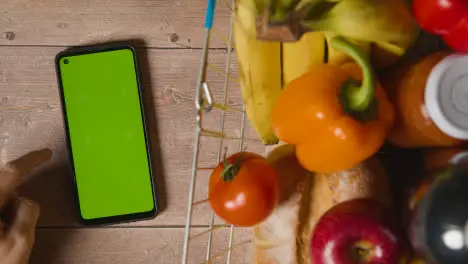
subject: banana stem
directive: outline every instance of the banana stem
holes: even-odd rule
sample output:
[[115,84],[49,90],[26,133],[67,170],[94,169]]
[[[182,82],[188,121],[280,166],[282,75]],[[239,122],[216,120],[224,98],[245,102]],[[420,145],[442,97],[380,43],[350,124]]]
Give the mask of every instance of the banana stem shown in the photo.
[[351,79],[344,84],[341,91],[342,99],[342,103],[346,104],[343,108],[358,112],[362,112],[367,110],[372,106],[375,101],[375,79],[371,64],[368,57],[355,45],[346,40],[342,37],[334,37],[331,41],[331,46],[337,50],[342,52],[353,58],[362,69],[363,75],[363,79],[362,83],[356,80]]
[[289,18],[299,2],[298,0],[269,0],[270,4],[269,9],[270,7],[271,13],[269,19],[270,24],[271,23],[279,23],[284,22]]

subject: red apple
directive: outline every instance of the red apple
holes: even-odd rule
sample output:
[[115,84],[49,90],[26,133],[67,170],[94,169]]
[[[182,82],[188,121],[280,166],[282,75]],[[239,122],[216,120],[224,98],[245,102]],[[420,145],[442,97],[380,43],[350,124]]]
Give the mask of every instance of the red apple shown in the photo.
[[325,213],[316,225],[312,235],[310,248],[312,263],[317,264],[354,264],[358,263],[375,264],[397,264],[402,260],[404,252],[404,240],[400,237],[400,233],[388,208],[376,201],[371,199],[358,199],[338,204]]

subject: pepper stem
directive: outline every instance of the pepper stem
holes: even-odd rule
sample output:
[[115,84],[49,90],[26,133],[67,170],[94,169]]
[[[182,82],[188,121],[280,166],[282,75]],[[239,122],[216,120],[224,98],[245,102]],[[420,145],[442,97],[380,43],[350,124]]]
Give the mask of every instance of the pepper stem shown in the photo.
[[372,67],[368,56],[361,51],[358,47],[342,37],[334,37],[330,43],[333,48],[346,54],[355,60],[357,64],[361,67],[363,74],[363,81],[361,82],[350,78],[342,87],[340,96],[342,105],[345,111],[351,113],[356,118],[360,120],[367,120],[372,119],[376,116],[366,113],[365,117],[361,114],[369,111],[373,112],[377,102],[375,96],[375,79]]

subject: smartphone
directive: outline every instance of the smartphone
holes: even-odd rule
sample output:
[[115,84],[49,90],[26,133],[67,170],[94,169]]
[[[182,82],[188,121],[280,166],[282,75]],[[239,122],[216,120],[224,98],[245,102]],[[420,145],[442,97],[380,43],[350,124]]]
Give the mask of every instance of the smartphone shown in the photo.
[[142,96],[142,92],[136,52],[134,46],[123,44],[113,44],[67,50],[58,54],[55,60],[67,139],[80,219],[86,225],[107,224],[153,218],[156,214],[157,207],[149,147]]

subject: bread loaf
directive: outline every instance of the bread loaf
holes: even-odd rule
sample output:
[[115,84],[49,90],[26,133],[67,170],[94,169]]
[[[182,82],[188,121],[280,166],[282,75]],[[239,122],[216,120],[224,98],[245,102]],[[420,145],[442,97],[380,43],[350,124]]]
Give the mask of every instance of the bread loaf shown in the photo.
[[267,220],[254,228],[255,236],[255,264],[306,264],[311,263],[309,259],[309,241],[312,230],[320,218],[325,212],[338,203],[359,198],[374,198],[390,206],[391,201],[388,181],[384,170],[376,158],[372,158],[350,169],[330,174],[315,174],[305,171],[296,160],[294,153],[294,147],[290,145],[281,145],[269,150],[266,156],[268,160],[276,169],[280,175],[282,192],[282,199],[277,209]]

